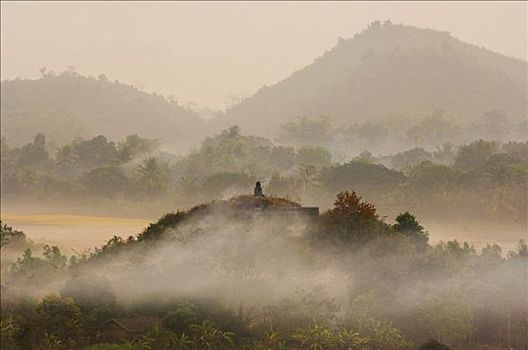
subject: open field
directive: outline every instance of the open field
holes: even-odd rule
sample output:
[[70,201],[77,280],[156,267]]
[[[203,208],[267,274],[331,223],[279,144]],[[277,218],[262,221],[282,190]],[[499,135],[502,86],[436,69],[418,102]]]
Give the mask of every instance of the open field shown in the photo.
[[[36,241],[43,241],[57,244],[67,252],[71,253],[71,248],[78,250],[99,246],[115,235],[125,237],[139,233],[150,223],[156,220],[155,218],[128,218],[62,214],[21,214],[8,212],[1,214],[3,222],[25,232],[29,239]],[[515,248],[520,239],[527,239],[528,231],[520,225],[471,223],[439,223],[424,221],[424,226],[429,231],[431,244],[435,244],[441,241],[453,240],[466,241],[480,249],[487,244],[497,243],[502,247],[504,252]]]
[[65,253],[72,254],[71,248],[78,250],[99,246],[115,235],[125,237],[141,232],[152,220],[148,219],[134,218],[124,218],[93,216],[52,214],[34,215],[10,213],[1,213],[2,222],[21,230],[26,234],[28,238],[34,241],[44,241],[59,245],[61,248],[65,248]]

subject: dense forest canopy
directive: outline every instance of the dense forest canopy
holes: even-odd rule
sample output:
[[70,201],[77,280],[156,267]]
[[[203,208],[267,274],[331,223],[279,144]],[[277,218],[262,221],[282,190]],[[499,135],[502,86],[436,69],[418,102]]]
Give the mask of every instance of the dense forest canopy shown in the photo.
[[[219,199],[242,193],[249,193],[257,180],[263,181],[266,193],[291,198],[300,202],[325,208],[331,205],[335,193],[345,189],[356,190],[377,204],[384,215],[392,215],[401,208],[415,212],[424,217],[451,219],[461,223],[469,221],[498,222],[505,220],[517,225],[524,225],[527,219],[526,215],[528,176],[528,142],[504,142],[479,140],[458,146],[447,144],[431,152],[419,147],[414,147],[401,152],[377,155],[364,151],[345,161],[335,160],[324,146],[289,146],[277,145],[268,139],[244,134],[238,127],[232,127],[205,139],[199,148],[181,158],[162,151],[158,140],[143,138],[134,133],[115,143],[102,135],[86,140],[79,139],[63,145],[50,147],[44,134],[37,134],[32,142],[20,147],[12,147],[2,139],[2,190],[4,203],[19,203],[29,200],[33,203],[69,203],[72,210],[81,203],[90,204],[104,212],[111,208],[118,216],[137,212],[157,214],[166,207],[189,207],[200,201]],[[117,202],[125,205],[116,207]]]

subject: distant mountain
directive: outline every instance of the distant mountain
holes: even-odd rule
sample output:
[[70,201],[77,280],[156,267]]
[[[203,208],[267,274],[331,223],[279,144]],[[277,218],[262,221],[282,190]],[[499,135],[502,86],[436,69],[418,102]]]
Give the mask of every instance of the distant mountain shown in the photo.
[[439,110],[443,110],[447,116],[462,124],[474,121],[487,112],[497,110],[516,121],[526,120],[527,115],[527,62],[502,55],[461,41],[444,32],[387,23],[374,22],[369,28],[349,39],[339,39],[337,45],[309,65],[272,86],[262,88],[254,95],[229,109],[219,122],[225,125],[238,124],[244,132],[270,137],[276,135],[280,125],[297,116],[329,115],[338,124],[348,124],[382,119],[402,115],[409,119],[424,118]]
[[19,145],[32,141],[36,133],[43,132],[49,140],[59,145],[69,141],[76,137],[92,137],[101,133],[111,139],[120,139],[129,134],[136,133],[143,137],[154,138],[161,138],[164,146],[174,151],[179,151],[192,145],[203,136],[203,122],[196,113],[174,103],[159,95],[145,93],[134,87],[117,82],[110,82],[103,75],[99,79],[89,78],[71,72],[58,75],[45,74],[43,78],[35,80],[21,80],[1,81],[1,115],[2,137],[6,138],[8,144]]

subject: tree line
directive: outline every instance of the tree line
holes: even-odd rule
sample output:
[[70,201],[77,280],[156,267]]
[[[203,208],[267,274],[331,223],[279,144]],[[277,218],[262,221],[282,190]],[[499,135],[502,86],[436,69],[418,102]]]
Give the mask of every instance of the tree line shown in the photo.
[[17,148],[2,142],[2,194],[12,200],[61,200],[68,199],[77,203],[87,200],[133,203],[141,208],[142,199],[156,199],[160,206],[187,207],[203,201],[249,191],[257,180],[263,182],[266,193],[327,207],[332,203],[333,193],[347,188],[359,191],[370,200],[377,203],[383,212],[391,213],[399,206],[423,216],[430,215],[462,218],[470,216],[480,219],[524,221],[525,217],[526,198],[522,195],[528,184],[528,143],[479,140],[457,147],[447,143],[431,152],[419,147],[388,155],[376,155],[366,150],[346,162],[333,162],[331,153],[323,146],[293,146],[275,145],[268,139],[242,134],[236,126],[205,139],[198,149],[183,157],[178,157],[160,151],[158,141],[131,135],[118,142],[107,140],[103,135],[87,140],[76,140],[51,151],[44,135],[38,134],[33,142]]

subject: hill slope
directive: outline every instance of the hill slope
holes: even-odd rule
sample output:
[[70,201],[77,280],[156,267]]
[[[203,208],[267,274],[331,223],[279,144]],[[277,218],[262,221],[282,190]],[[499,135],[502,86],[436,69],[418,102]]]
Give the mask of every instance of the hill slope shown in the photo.
[[145,93],[131,86],[116,82],[110,82],[103,78],[99,79],[87,78],[74,73],[64,73],[59,75],[47,75],[37,80],[24,80],[2,81],[1,90],[2,136],[6,138],[10,144],[19,145],[32,141],[36,133],[43,132],[50,141],[61,144],[79,136],[86,138],[101,134],[113,139],[119,139],[129,134],[137,133],[144,137],[161,138],[164,144],[173,149],[187,147],[203,135],[196,137],[202,130],[202,122],[198,115],[158,95]]
[[424,118],[436,110],[444,110],[447,115],[462,122],[469,122],[492,110],[499,110],[516,121],[527,116],[527,62],[507,57],[463,42],[452,37],[448,33],[400,25],[373,23],[369,28],[350,39],[340,39],[336,46],[311,64],[272,86],[260,89],[256,94],[228,110],[222,123],[239,125],[246,132],[269,136],[276,135],[279,126],[296,115],[315,116],[321,114],[328,115],[340,124],[348,124],[404,114],[407,118]]

